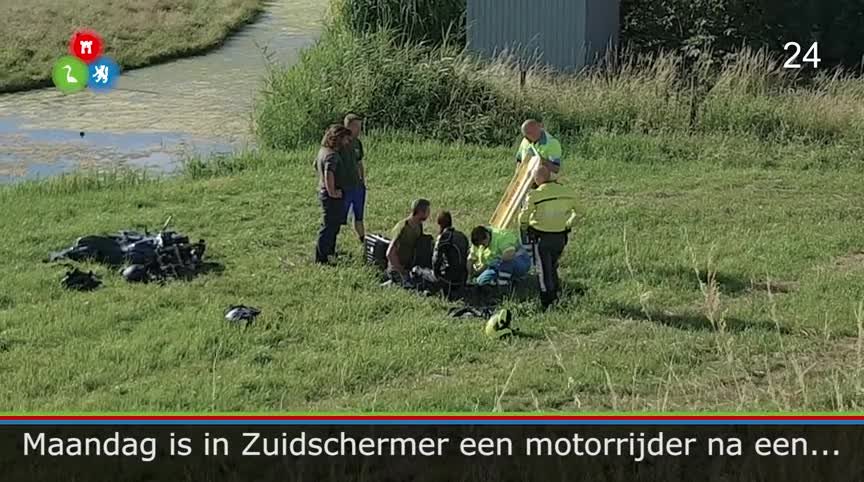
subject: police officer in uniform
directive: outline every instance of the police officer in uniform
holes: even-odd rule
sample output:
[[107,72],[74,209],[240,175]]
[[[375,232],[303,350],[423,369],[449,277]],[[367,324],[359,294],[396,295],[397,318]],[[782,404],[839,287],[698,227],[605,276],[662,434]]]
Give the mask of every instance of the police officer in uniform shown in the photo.
[[519,216],[520,231],[527,240],[523,242],[532,244],[534,261],[538,275],[541,291],[541,303],[544,311],[557,301],[560,288],[558,270],[559,260],[568,242],[568,235],[577,216],[577,195],[570,189],[551,179],[550,170],[541,166],[535,173],[534,180],[538,187],[528,193],[525,204]]

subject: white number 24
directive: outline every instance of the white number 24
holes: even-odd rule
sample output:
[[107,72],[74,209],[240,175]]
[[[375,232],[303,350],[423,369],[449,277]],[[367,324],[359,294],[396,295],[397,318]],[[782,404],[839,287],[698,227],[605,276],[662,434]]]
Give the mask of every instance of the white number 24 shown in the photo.
[[[788,52],[790,49],[794,49],[794,53],[785,63],[783,68],[790,69],[801,69],[802,65],[796,62],[802,50],[801,45],[796,42],[789,42],[784,46],[784,50]],[[818,68],[819,64],[821,61],[818,54],[818,43],[813,43],[812,45],[803,58],[803,63],[811,63],[814,68]]]

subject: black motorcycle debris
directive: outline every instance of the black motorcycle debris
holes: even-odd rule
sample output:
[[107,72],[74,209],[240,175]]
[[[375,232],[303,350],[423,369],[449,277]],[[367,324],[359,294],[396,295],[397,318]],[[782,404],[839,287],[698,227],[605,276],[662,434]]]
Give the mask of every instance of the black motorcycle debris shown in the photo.
[[123,267],[120,272],[127,281],[137,283],[175,279],[188,280],[194,277],[205,269],[204,257],[206,246],[204,239],[192,244],[189,237],[167,229],[168,221],[162,229],[158,234],[143,233],[132,231],[123,231],[113,235],[97,235],[80,237],[70,248],[51,254],[48,261],[68,260],[73,261],[92,261],[116,267]]
[[233,305],[225,310],[225,319],[234,324],[243,324],[247,325],[252,323],[262,311],[258,308],[241,305]]
[[99,288],[102,284],[101,280],[91,271],[85,272],[73,267],[68,267],[70,268],[61,279],[61,284],[65,289],[77,291],[92,291]]

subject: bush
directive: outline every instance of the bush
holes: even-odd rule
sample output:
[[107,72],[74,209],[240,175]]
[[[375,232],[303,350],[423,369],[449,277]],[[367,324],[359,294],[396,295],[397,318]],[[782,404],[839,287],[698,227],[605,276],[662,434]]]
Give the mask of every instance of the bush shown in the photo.
[[298,64],[286,70],[274,70],[269,77],[256,115],[258,137],[266,147],[288,148],[319,140],[326,126],[341,119],[346,112],[359,112],[367,117],[371,126],[415,133],[428,138],[447,141],[462,141],[481,144],[509,142],[517,135],[520,119],[532,113],[523,102],[510,96],[486,78],[480,65],[457,49],[445,47],[436,48],[399,43],[389,31],[356,36],[338,27],[331,28],[313,48],[303,53]]
[[[746,47],[756,50],[765,49],[779,53],[787,42],[797,42],[807,49],[812,42],[820,42],[820,54],[825,66],[860,67],[864,56],[864,20],[860,0],[621,0],[621,37],[624,43],[639,53],[655,53],[671,51],[693,58],[709,52],[718,59],[725,59]],[[464,45],[466,0],[332,0],[334,18],[356,33],[372,33],[382,29],[394,30],[403,42],[424,42],[439,45],[446,40],[453,45]]]
[[721,60],[745,47],[768,50],[780,53],[787,42],[798,42],[807,50],[812,42],[819,42],[820,54],[825,66],[860,66],[864,52],[864,18],[861,14],[861,0],[621,0],[621,37],[630,46],[641,52],[675,51],[690,56],[696,56],[709,51]]
[[740,50],[721,64],[707,51],[694,58],[679,54],[609,56],[605,65],[573,75],[551,74],[538,67],[529,71],[525,89],[520,86],[518,72],[503,59],[491,64],[476,59],[452,45],[435,47],[402,42],[395,33],[384,30],[358,35],[338,24],[329,28],[313,48],[304,52],[296,66],[272,71],[257,109],[257,132],[262,145],[278,148],[292,148],[317,142],[325,128],[351,110],[366,115],[372,128],[411,133],[427,139],[484,144],[512,144],[518,136],[518,125],[527,117],[541,118],[551,132],[572,142],[585,132],[644,133],[714,133],[824,143],[844,138],[859,146],[864,142],[864,80],[838,72],[825,73],[802,84],[796,73],[782,68],[782,60],[762,52]]
[[466,0],[331,0],[331,9],[333,20],[340,23],[356,34],[375,33],[382,30],[389,30],[394,34],[397,40],[403,43],[425,43],[436,47],[446,43],[460,47],[465,41],[465,24]]

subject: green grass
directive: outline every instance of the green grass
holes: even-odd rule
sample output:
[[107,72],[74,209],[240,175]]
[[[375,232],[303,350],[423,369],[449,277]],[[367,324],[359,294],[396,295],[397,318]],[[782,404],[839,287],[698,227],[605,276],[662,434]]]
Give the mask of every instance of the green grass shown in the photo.
[[537,113],[502,94],[496,84],[487,81],[479,63],[451,48],[432,48],[401,43],[387,31],[357,37],[340,26],[330,26],[314,47],[304,51],[298,64],[286,68],[278,67],[270,71],[256,111],[256,134],[263,145],[280,149],[296,147],[319,141],[322,130],[349,110],[368,117],[370,126],[408,131],[424,137],[447,141],[466,141],[474,143],[510,142],[513,120]]
[[372,33],[384,29],[389,29],[396,33],[401,41],[412,43],[426,43],[438,45],[447,42],[463,46],[465,42],[465,19],[467,4],[466,0],[331,0],[333,18],[337,19],[352,31],[358,34]]
[[43,86],[50,83],[51,68],[56,59],[68,52],[68,41],[75,29],[90,28],[100,33],[106,45],[106,54],[111,56],[124,68],[135,68],[170,59],[198,53],[219,45],[233,30],[253,19],[263,4],[262,0],[107,0],[97,2],[74,0],[59,2],[55,0],[0,0],[0,45],[0,92],[20,90]]
[[[155,179],[138,174],[81,174],[0,188],[1,269],[4,275],[0,297],[0,411],[462,411],[838,411],[864,408],[864,192],[859,185],[864,167],[864,84],[861,79],[831,72],[803,82],[760,53],[742,52],[734,63],[720,66],[705,58],[686,68],[680,56],[628,57],[577,76],[555,76],[535,68],[522,91],[508,62],[484,63],[450,47],[433,48],[406,44],[391,32],[349,33],[332,19],[323,38],[294,68],[272,70],[255,115],[260,144],[285,149],[191,162],[179,178]],[[521,119],[542,113],[547,127],[565,141],[565,181],[578,190],[586,209],[561,265],[567,296],[554,312],[539,314],[535,299],[510,298],[523,337],[496,342],[481,335],[482,322],[447,319],[448,303],[378,286],[376,274],[362,264],[361,249],[351,233],[341,235],[341,266],[323,269],[310,264],[319,215],[311,162],[322,128],[351,109],[368,115],[374,136],[367,140],[370,186],[367,224],[371,232],[384,232],[405,215],[412,198],[429,197],[435,209],[450,208],[463,231],[488,219],[512,174],[513,141]],[[226,268],[186,283],[134,286],[100,266],[86,266],[104,275],[106,287],[89,294],[61,290],[62,267],[39,261],[85,234],[162,224],[169,215],[179,231],[208,240],[210,258]],[[245,331],[225,323],[222,310],[237,302],[261,307],[263,316]]]
[[[752,136],[615,134],[596,130],[568,143],[564,181],[578,189],[587,210],[563,258],[562,275],[566,285],[587,287],[584,297],[569,295],[555,312],[539,314],[534,299],[508,301],[525,336],[509,341],[492,341],[481,335],[481,322],[447,319],[447,303],[377,286],[375,274],[362,266],[359,246],[350,233],[339,237],[343,260],[338,268],[319,268],[310,263],[319,215],[310,164],[314,149],[248,155],[191,166],[185,176],[163,180],[83,175],[1,188],[0,269],[4,274],[0,299],[0,411],[33,411],[547,411],[716,411],[861,410],[864,405],[861,325],[864,321],[864,256],[861,148],[838,140],[827,147],[802,140],[779,143]],[[511,149],[452,145],[381,133],[367,140],[370,181],[368,224],[371,231],[383,232],[403,216],[412,197],[427,196],[437,208],[449,208],[464,231],[489,217],[512,172]],[[46,254],[85,234],[161,223],[171,214],[177,229],[208,241],[211,258],[226,269],[183,284],[133,286],[99,266],[106,286],[93,293],[68,293],[59,287],[62,267],[40,263]],[[226,324],[221,311],[234,302],[262,307],[260,319],[245,331]]]
[[306,51],[295,66],[271,69],[256,109],[256,132],[263,145],[284,149],[319,141],[322,130],[348,110],[365,114],[373,127],[407,131],[444,142],[461,141],[484,145],[499,145],[509,142],[523,119],[538,117],[562,138],[575,137],[595,131],[657,135],[688,133],[757,137],[770,142],[842,143],[864,145],[864,79],[831,69],[806,79],[783,67],[781,61],[763,52],[743,50],[725,65],[706,57],[692,60],[676,55],[610,55],[602,65],[571,76],[552,73],[537,65],[529,70],[524,88],[519,87],[519,73],[509,59],[482,61],[456,47],[406,44],[393,32],[385,31],[359,35],[331,19],[322,37],[314,47]]

